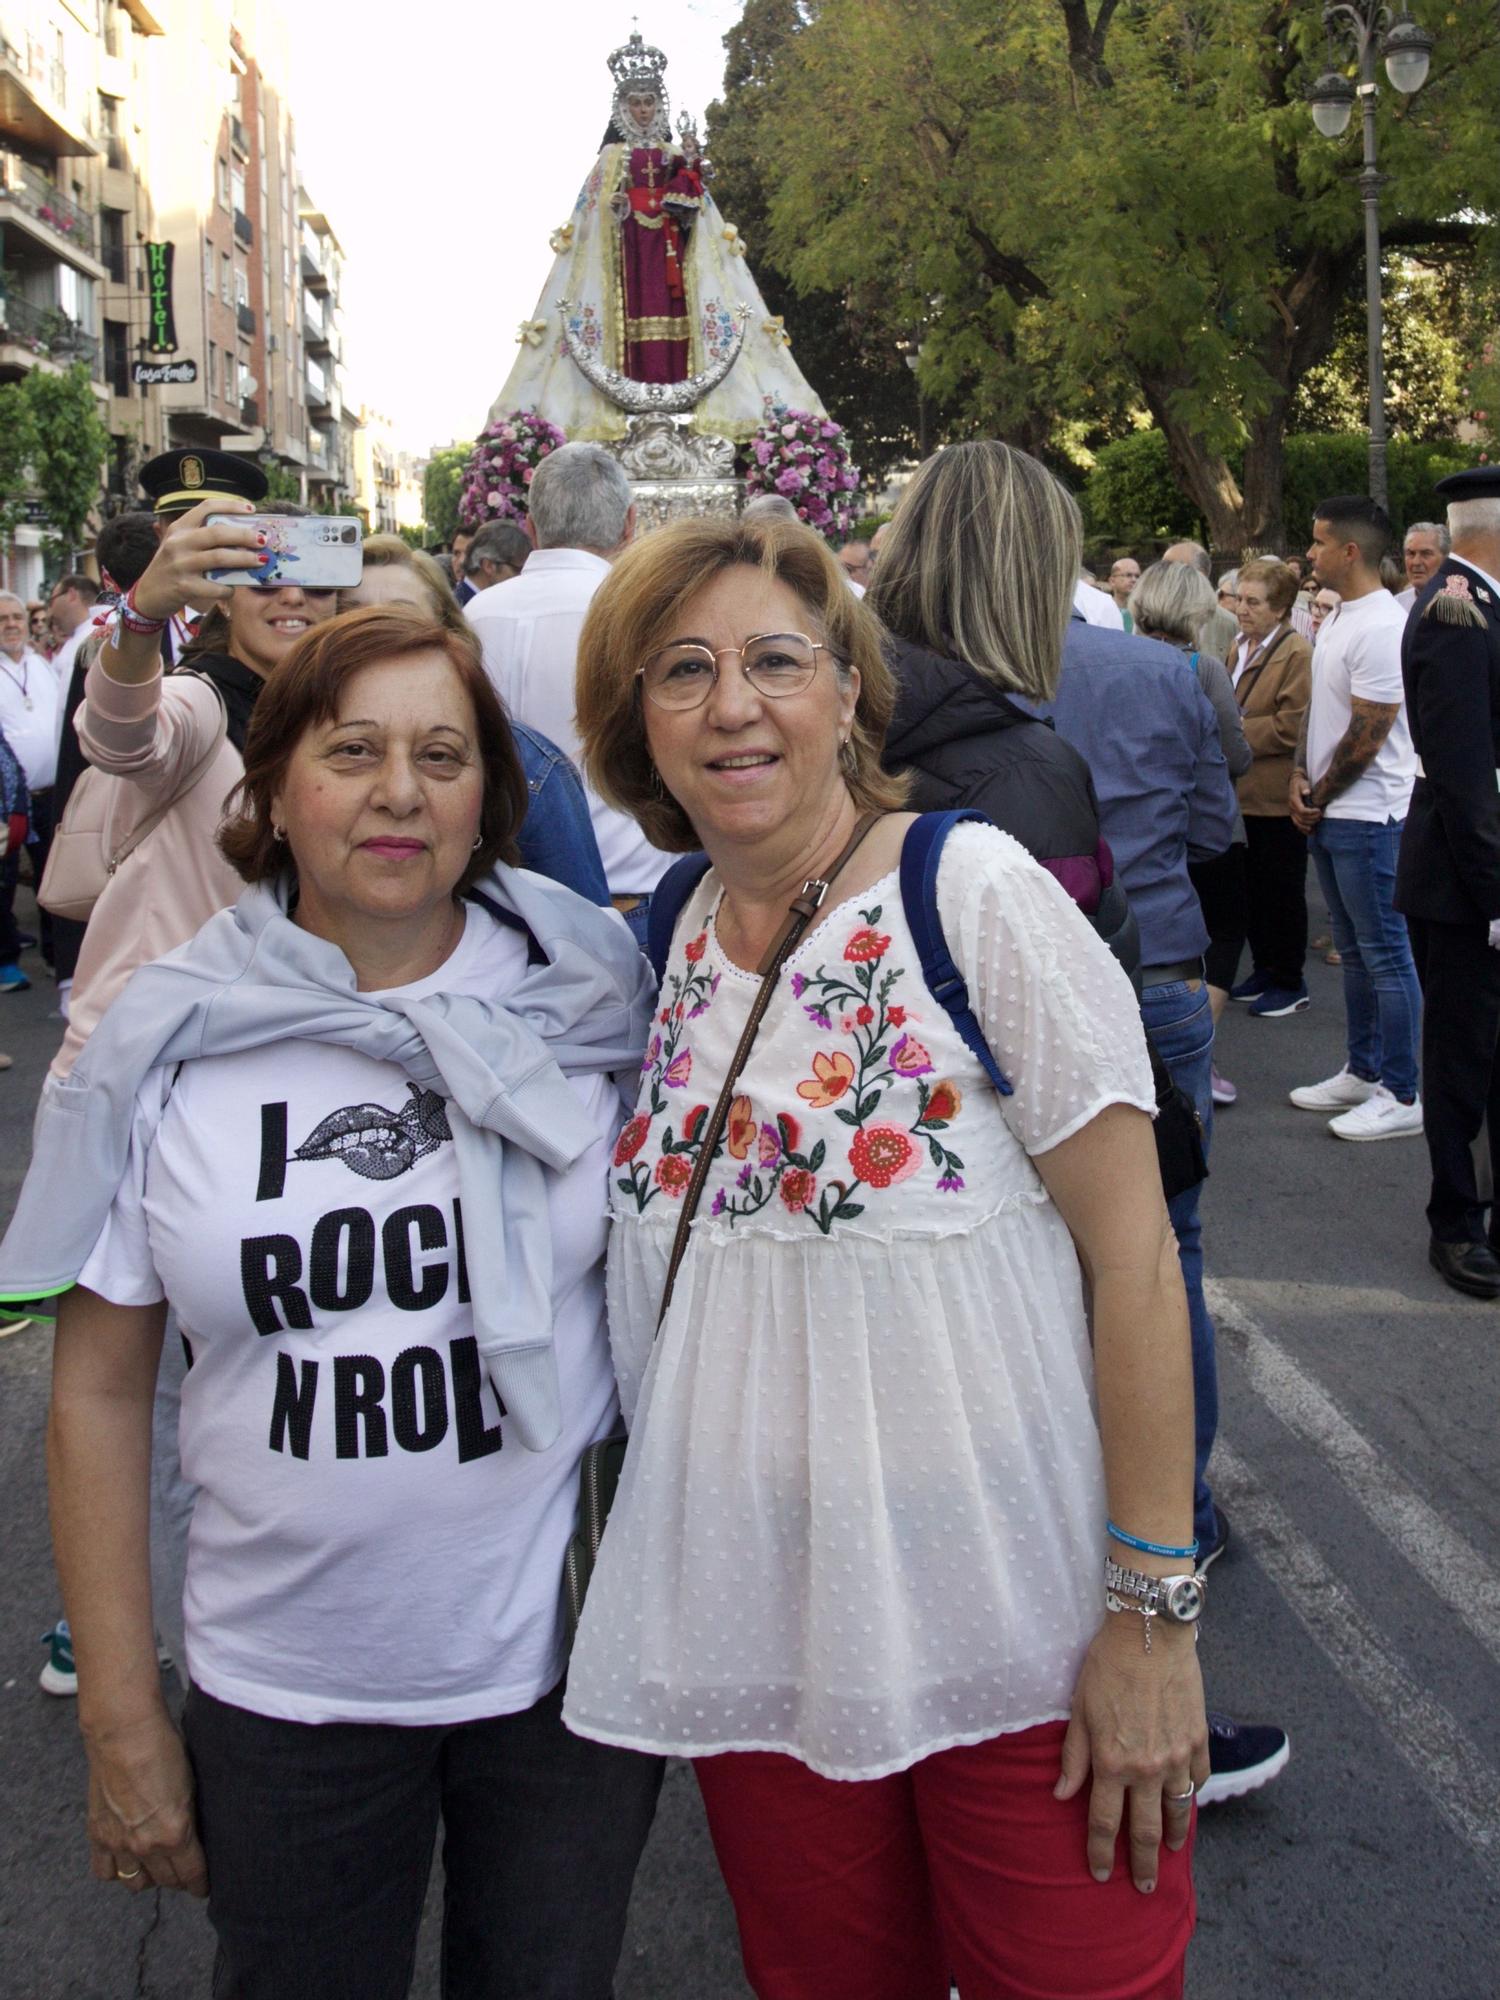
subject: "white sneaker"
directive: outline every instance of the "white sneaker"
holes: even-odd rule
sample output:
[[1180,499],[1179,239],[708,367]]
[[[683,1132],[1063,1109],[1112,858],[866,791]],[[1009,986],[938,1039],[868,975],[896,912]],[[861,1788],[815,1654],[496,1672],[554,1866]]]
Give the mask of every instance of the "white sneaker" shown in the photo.
[[1363,1104],[1375,1094],[1380,1087],[1378,1083],[1357,1077],[1346,1066],[1334,1076],[1320,1083],[1293,1089],[1289,1094],[1290,1102],[1296,1107],[1313,1111],[1341,1111]]
[[1377,1085],[1369,1098],[1329,1122],[1329,1129],[1336,1137],[1356,1141],[1372,1141],[1422,1134],[1423,1120],[1420,1099],[1405,1105],[1382,1085]]

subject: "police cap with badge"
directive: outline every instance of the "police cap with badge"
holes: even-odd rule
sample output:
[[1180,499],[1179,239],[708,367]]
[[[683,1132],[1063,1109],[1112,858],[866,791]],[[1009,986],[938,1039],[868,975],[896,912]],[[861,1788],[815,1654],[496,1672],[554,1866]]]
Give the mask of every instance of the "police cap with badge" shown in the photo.
[[255,502],[265,498],[269,487],[263,470],[250,458],[206,448],[191,447],[163,452],[142,465],[138,479],[159,520],[169,520],[214,497],[233,497]]

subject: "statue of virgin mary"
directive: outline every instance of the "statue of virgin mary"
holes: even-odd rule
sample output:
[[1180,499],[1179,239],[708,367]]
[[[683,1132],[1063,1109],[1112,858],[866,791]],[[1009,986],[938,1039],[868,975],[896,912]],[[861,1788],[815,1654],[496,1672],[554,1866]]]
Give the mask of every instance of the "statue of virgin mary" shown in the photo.
[[690,430],[740,442],[785,407],[823,414],[823,405],[792,359],[782,320],[769,314],[749,269],[743,245],[712,199],[696,134],[685,115],[674,138],[664,84],[666,58],[635,33],[607,59],[616,87],[603,146],[568,219],[551,237],[555,261],[532,318],[519,330],[520,353],[490,413],[492,421],[517,408],[533,408],[576,440],[615,442],[626,438],[630,413],[652,410],[689,411]]

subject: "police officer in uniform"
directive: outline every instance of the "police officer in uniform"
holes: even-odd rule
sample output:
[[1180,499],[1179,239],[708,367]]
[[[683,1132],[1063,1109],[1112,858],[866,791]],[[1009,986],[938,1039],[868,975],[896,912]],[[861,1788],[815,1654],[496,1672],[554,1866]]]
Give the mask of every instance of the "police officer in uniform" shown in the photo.
[[[163,452],[142,465],[138,481],[152,505],[159,536],[181,515],[216,493],[256,502],[265,498],[269,486],[262,468],[248,457],[195,446]],[[171,620],[162,635],[163,666],[170,670],[193,634],[187,620],[180,616]]]
[[1489,1209],[1476,1172],[1474,1142],[1487,1130],[1491,1160],[1500,1161],[1500,773],[1500,468],[1486,466],[1450,476],[1436,486],[1447,501],[1452,552],[1413,605],[1403,641],[1403,677],[1418,774],[1400,850],[1394,906],[1406,915],[1424,1001],[1422,1052],[1425,1133],[1431,1161],[1430,1260],[1448,1284],[1474,1298],[1500,1297],[1500,1204]]

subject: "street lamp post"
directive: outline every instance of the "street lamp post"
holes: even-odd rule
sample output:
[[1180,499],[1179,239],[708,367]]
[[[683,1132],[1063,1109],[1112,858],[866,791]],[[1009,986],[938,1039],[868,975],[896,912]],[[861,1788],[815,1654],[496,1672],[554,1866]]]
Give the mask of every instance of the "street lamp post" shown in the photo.
[[1384,509],[1388,507],[1387,444],[1384,383],[1378,164],[1375,110],[1379,93],[1376,78],[1377,54],[1383,56],[1390,83],[1405,95],[1414,94],[1426,81],[1434,39],[1404,11],[1396,15],[1379,0],[1331,0],[1324,8],[1325,27],[1351,38],[1358,54],[1360,80],[1357,88],[1336,70],[1323,73],[1309,91],[1309,107],[1318,130],[1329,138],[1339,138],[1347,128],[1356,97],[1362,108],[1363,161],[1359,182],[1364,212],[1367,320],[1370,496]]

